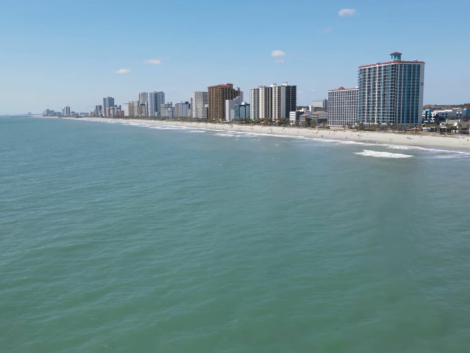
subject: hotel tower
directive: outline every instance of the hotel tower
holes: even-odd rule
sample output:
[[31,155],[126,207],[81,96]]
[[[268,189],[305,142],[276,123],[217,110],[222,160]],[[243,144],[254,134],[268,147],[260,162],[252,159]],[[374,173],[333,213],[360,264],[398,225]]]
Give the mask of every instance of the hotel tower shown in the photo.
[[423,103],[424,73],[425,63],[421,61],[402,61],[402,54],[398,52],[391,53],[390,61],[383,63],[378,63],[359,67],[358,80],[359,91],[358,92],[358,121],[365,123],[370,122],[381,123],[412,124],[416,125],[421,123]]

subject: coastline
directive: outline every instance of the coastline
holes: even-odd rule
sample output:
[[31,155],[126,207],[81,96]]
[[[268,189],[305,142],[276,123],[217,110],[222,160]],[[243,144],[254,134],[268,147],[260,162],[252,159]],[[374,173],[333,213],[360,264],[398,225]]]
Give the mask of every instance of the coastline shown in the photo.
[[82,120],[100,122],[120,121],[159,126],[178,126],[195,129],[260,134],[268,136],[274,136],[299,138],[312,138],[322,140],[336,140],[346,142],[357,142],[387,145],[402,145],[419,147],[434,148],[457,150],[470,150],[470,136],[466,135],[444,136],[421,134],[411,134],[388,132],[375,132],[343,130],[288,127],[252,125],[224,124],[172,121],[129,119],[84,117],[86,118],[69,118],[72,120]]

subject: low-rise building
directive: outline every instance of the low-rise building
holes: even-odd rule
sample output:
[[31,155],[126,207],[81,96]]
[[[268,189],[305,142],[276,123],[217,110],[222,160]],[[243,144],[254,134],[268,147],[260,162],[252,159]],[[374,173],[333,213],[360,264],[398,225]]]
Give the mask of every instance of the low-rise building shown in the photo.
[[295,124],[296,122],[300,120],[300,116],[305,112],[299,111],[291,111],[289,114],[289,119],[291,124]]

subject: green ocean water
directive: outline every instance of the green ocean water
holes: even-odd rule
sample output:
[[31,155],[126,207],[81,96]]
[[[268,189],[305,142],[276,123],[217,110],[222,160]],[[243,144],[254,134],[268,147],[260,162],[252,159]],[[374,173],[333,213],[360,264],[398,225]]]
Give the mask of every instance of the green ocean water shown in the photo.
[[2,117],[0,127],[0,352],[228,352],[232,353],[263,352],[371,352],[470,352],[470,154],[427,149],[334,142],[175,128],[152,128],[147,124],[101,123],[75,120]]

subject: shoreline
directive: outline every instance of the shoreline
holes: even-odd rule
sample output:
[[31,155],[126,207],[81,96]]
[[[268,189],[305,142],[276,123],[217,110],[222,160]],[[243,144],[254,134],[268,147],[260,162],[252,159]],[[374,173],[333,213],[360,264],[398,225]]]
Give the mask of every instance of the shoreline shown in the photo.
[[388,132],[364,132],[349,130],[334,130],[309,128],[287,127],[255,125],[221,124],[201,122],[202,123],[194,122],[168,121],[135,119],[105,118],[83,117],[85,118],[66,118],[64,119],[102,122],[119,121],[160,126],[178,126],[196,129],[259,134],[268,136],[291,137],[314,138],[320,140],[336,140],[344,142],[355,142],[368,143],[380,145],[399,145],[421,147],[430,147],[455,150],[470,150],[470,135],[465,135],[447,136],[411,134]]

